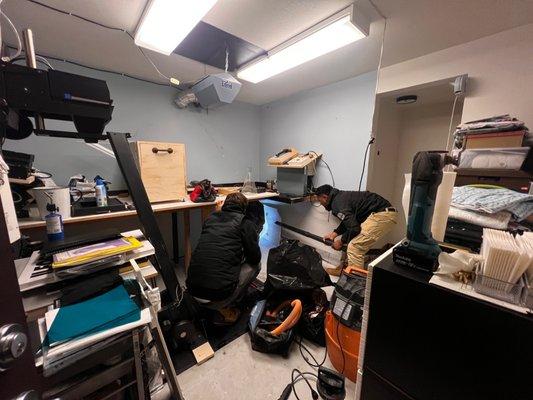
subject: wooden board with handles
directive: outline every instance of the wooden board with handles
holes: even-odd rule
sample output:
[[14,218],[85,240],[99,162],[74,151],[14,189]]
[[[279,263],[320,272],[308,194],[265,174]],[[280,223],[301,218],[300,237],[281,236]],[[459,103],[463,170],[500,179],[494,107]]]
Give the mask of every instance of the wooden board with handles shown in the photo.
[[132,150],[144,185],[146,189],[150,202],[155,203],[155,202],[174,201],[183,199],[187,197],[186,182],[187,184],[186,171],[186,157],[185,144],[165,142],[137,141],[131,143]]

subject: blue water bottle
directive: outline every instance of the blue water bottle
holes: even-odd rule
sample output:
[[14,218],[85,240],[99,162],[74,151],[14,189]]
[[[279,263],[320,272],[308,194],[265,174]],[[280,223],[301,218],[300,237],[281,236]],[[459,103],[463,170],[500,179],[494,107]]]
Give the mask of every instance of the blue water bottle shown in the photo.
[[60,214],[55,212],[60,210],[52,203],[48,203],[46,207],[47,211],[51,212],[45,216],[46,227],[47,237],[50,242],[64,239],[64,234],[62,218]]
[[105,182],[101,177],[97,176],[95,179],[96,184],[95,185],[95,195],[97,207],[103,207],[107,206],[107,191],[106,189]]

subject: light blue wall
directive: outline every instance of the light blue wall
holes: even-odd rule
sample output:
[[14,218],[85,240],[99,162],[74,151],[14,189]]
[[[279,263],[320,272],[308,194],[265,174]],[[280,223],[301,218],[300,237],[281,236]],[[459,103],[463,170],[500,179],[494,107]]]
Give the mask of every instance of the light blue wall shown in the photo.
[[[263,106],[261,112],[261,138],[260,147],[261,153],[262,179],[275,178],[276,169],[266,166],[266,159],[285,147],[294,147],[301,152],[314,151],[322,152],[325,160],[331,167],[338,189],[357,190],[361,172],[365,148],[370,136],[375,98],[376,72],[371,72],[344,81],[299,93]],[[284,222],[319,235],[323,235],[333,230],[341,222],[320,206],[307,202],[290,205],[269,202],[269,211],[273,214],[279,215]],[[326,262],[335,265],[340,265],[341,253],[303,236],[284,232],[288,236],[294,236],[303,242],[313,246],[319,251]],[[317,173],[314,181],[315,187],[332,181],[324,163],[319,163]],[[362,185],[363,191],[366,186],[366,172]]]
[[[346,80],[315,89],[308,90],[263,106],[261,112],[261,172],[264,179],[274,178],[277,170],[266,166],[266,159],[286,147],[294,147],[301,152],[314,151],[323,152],[325,160],[331,167],[338,188],[353,190],[357,188],[366,144],[370,136],[375,95],[376,75],[375,71]],[[331,183],[330,175],[323,163],[319,163],[315,186],[326,183]]]
[[[174,106],[173,100],[177,94],[177,90],[111,74],[98,72],[64,63],[54,63],[57,69],[106,80],[115,106],[112,122],[105,129],[109,131],[130,132],[135,140],[167,141],[185,143],[187,154],[187,176],[189,180],[209,178],[214,182],[227,182],[242,181],[246,175],[248,167],[252,167],[255,176],[259,176],[259,165],[260,107],[238,102],[208,112],[204,111],[181,110]],[[77,173],[81,173],[92,179],[96,174],[100,174],[112,181],[114,188],[125,188],[116,161],[92,149],[79,140],[39,137],[33,136],[21,141],[6,140],[5,149],[35,154],[35,166],[41,170],[51,172],[57,184],[66,184],[69,177]],[[49,129],[64,128],[66,124],[50,121],[46,123]],[[67,129],[72,130],[73,126],[66,125]]]

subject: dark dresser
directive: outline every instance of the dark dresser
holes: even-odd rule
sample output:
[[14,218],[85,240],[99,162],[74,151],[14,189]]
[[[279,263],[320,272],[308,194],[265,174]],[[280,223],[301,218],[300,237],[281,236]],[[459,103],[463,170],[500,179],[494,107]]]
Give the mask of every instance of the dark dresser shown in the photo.
[[533,317],[460,294],[444,288],[429,284],[430,274],[398,267],[392,261],[392,255],[374,265],[371,275],[369,300],[365,306],[367,310],[367,324],[364,339],[364,358],[359,374],[360,400],[493,400],[533,400]]

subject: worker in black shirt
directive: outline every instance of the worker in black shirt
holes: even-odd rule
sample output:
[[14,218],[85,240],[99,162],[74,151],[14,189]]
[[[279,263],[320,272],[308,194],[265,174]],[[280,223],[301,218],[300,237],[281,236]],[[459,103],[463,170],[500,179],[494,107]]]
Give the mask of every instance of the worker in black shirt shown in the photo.
[[188,291],[197,299],[209,301],[236,300],[243,295],[247,288],[257,276],[260,270],[261,251],[258,242],[258,226],[251,219],[245,216],[248,204],[246,197],[240,193],[232,193],[227,196],[220,211],[215,212],[208,217],[204,223],[198,243],[192,255],[186,282]]
[[[323,185],[316,189],[315,194],[320,204],[341,220],[339,226],[332,232],[325,235],[323,239],[328,239],[333,241],[332,247],[337,250],[341,250],[343,245],[347,245],[347,256],[348,266],[364,268],[364,257],[373,244],[393,229],[397,219],[397,212],[386,199],[375,193],[367,191],[343,191],[333,188],[329,185]],[[340,274],[341,268],[337,270],[328,272],[335,274]]]

